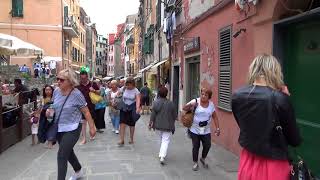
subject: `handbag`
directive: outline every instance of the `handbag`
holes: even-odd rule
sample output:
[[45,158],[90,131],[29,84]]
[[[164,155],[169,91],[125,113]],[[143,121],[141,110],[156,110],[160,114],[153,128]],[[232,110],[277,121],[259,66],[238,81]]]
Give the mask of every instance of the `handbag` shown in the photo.
[[60,119],[61,113],[62,115],[63,108],[70,95],[73,90],[71,91],[70,91],[63,104],[61,108],[61,110],[58,116],[57,121],[52,121],[50,124],[48,129],[46,133],[47,139],[49,141],[56,141],[57,137],[58,129],[58,124]]
[[[298,156],[297,157],[298,161],[294,162],[291,157],[290,159],[291,169],[290,176],[290,180],[315,180],[315,178],[312,173],[311,171],[306,164],[302,157]],[[272,111],[274,115],[275,130],[277,130],[274,132],[277,132],[281,142],[281,146],[287,146],[287,141],[285,135],[283,134],[283,130],[279,119],[277,115],[277,112],[278,108],[275,102],[274,97],[275,99],[274,92],[272,92],[271,103],[272,101]],[[295,154],[297,154],[295,150],[294,149]]]
[[196,103],[196,104],[193,110],[192,111],[188,111],[184,114],[181,117],[181,121],[183,125],[184,126],[188,128],[190,128],[191,127],[193,123],[193,119],[194,117],[195,111],[198,105],[197,99],[195,99]]
[[31,124],[37,124],[39,121],[39,117],[37,117],[33,116],[33,118],[32,116],[30,120]]
[[135,122],[139,120],[141,116],[139,113],[136,113],[136,103],[134,103],[129,106],[133,106],[131,108],[132,118]]
[[[92,103],[95,104],[96,104],[102,101],[103,99],[103,97],[102,96],[97,94],[93,92],[89,92],[89,96],[91,100]],[[93,84],[94,83],[91,83],[91,88]]]

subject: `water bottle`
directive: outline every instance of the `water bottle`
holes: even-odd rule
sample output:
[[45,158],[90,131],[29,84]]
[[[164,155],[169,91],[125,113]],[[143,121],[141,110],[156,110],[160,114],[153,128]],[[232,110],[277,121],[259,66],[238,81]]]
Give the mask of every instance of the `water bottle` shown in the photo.
[[48,115],[47,119],[50,123],[51,122],[53,121],[54,117],[54,108],[52,103],[48,108],[49,113],[49,117]]

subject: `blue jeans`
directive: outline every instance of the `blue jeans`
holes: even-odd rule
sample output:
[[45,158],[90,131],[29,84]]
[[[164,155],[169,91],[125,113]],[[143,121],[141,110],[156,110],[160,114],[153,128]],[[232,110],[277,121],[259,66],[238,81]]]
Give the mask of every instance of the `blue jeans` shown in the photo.
[[112,124],[115,130],[119,130],[120,119],[120,115],[118,115],[110,114],[111,118]]

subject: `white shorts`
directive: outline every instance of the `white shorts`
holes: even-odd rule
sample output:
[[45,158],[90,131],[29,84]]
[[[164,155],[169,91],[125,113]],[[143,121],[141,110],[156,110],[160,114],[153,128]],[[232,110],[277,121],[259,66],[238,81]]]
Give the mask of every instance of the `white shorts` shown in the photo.
[[34,135],[38,134],[38,124],[32,124],[31,129],[32,134]]

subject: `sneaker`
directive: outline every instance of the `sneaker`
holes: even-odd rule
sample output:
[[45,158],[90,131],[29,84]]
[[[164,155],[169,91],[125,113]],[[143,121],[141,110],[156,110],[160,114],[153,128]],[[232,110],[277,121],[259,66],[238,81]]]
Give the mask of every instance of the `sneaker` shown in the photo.
[[199,167],[198,163],[194,163],[193,167],[192,168],[193,171],[198,171]]
[[100,129],[96,131],[99,133],[103,133],[104,131]]
[[80,171],[76,173],[72,176],[68,179],[70,180],[75,180],[79,179],[83,177],[83,173],[81,169]]
[[119,134],[119,130],[115,130],[115,133],[118,134]]
[[210,167],[208,165],[205,161],[205,159],[201,158],[200,157],[200,162],[203,164],[204,168],[208,169]]
[[160,157],[160,163],[161,165],[165,165],[164,158],[165,157]]
[[113,129],[112,128],[112,132],[115,132],[117,130]]

